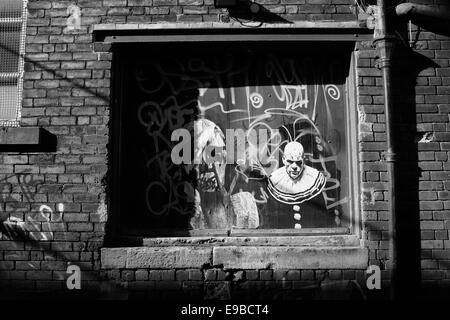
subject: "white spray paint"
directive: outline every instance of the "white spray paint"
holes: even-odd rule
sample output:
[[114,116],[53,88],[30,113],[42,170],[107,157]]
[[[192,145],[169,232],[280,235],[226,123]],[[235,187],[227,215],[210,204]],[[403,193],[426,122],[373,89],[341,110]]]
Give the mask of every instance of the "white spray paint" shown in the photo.
[[77,5],[73,4],[67,8],[67,14],[69,14],[69,16],[66,21],[66,29],[70,31],[78,30],[81,29],[81,11],[80,9]]
[[[7,232],[8,237],[12,240],[20,233],[28,235],[31,239],[38,241],[49,241],[54,239],[54,233],[52,230],[52,223],[58,222],[62,222],[62,218],[64,211],[64,204],[60,203],[56,206],[58,215],[53,215],[53,210],[47,205],[41,205],[39,209],[39,215],[34,217],[31,214],[26,216],[25,221],[22,220],[16,217],[9,217],[3,224]],[[46,231],[42,231],[42,226],[47,225]]]

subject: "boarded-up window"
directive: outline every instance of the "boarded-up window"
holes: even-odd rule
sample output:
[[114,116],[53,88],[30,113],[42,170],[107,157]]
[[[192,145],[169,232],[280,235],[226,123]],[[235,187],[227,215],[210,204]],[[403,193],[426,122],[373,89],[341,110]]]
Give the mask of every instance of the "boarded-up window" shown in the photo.
[[129,46],[118,52],[119,98],[120,111],[115,115],[121,119],[116,132],[120,138],[116,165],[118,176],[114,187],[118,189],[120,219],[117,223],[124,234],[157,234],[162,235],[185,234],[189,230],[213,230],[217,231],[278,229],[288,231],[303,230],[313,228],[337,228],[348,227],[350,223],[351,200],[350,188],[349,115],[348,82],[352,46],[336,45],[332,48],[316,44],[237,45],[230,44],[177,45],[157,45],[135,48]]
[[23,59],[25,42],[26,22],[26,0],[2,0],[0,3],[0,126],[17,126],[19,123],[22,94],[23,76]]

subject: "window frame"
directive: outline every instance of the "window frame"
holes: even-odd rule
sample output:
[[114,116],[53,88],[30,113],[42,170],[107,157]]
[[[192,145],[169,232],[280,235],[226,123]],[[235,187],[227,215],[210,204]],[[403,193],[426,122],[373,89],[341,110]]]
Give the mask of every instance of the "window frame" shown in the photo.
[[[120,225],[120,206],[121,201],[118,180],[120,175],[121,141],[122,134],[121,129],[123,125],[121,121],[123,109],[123,104],[121,91],[123,84],[120,75],[124,69],[119,52],[115,50],[113,45],[113,65],[112,69],[113,79],[111,123],[110,131],[112,144],[110,148],[111,160],[111,172],[109,176],[110,196],[110,212],[107,237],[107,243],[123,246],[124,244],[139,245],[146,243],[161,243],[172,238],[173,244],[179,244],[189,239],[196,239],[213,238],[217,239],[226,238],[230,243],[234,243],[233,239],[244,237],[266,239],[274,238],[278,239],[308,236],[347,236],[360,238],[362,229],[359,199],[360,181],[358,166],[357,115],[357,84],[356,63],[357,57],[354,49],[351,53],[348,75],[344,86],[347,99],[346,103],[347,111],[346,136],[348,157],[349,199],[350,203],[348,216],[350,220],[347,228],[315,228],[295,230],[287,229],[271,229],[255,230],[243,229],[231,231],[227,230],[190,230],[183,234],[169,234],[161,236],[161,232],[154,233],[148,232],[148,236],[133,236],[121,234]],[[358,41],[367,39],[364,37],[358,38],[357,34],[353,34],[346,37],[341,36],[336,38],[331,35],[319,37],[320,42],[331,41],[351,42],[356,47]],[[113,44],[120,43],[136,43],[136,37],[108,35],[102,27],[100,39],[108,38]],[[187,42],[196,40],[202,42],[210,42],[214,39],[192,35],[182,38],[176,37],[173,41]],[[145,42],[151,42],[156,45],[161,42],[159,37],[153,38],[148,36],[138,36],[138,40]],[[289,42],[311,41],[310,33],[305,37],[287,37]],[[248,41],[248,34],[241,41]],[[267,42],[256,37],[258,42]],[[232,38],[236,40],[237,35],[233,34]],[[99,36],[94,33],[98,41]],[[253,239],[249,244],[254,243]]]
[[20,18],[0,18],[0,23],[19,23],[20,21],[21,27],[19,42],[19,51],[17,72],[0,73],[0,78],[5,78],[16,79],[17,81],[16,85],[17,89],[17,94],[16,92],[17,99],[15,109],[15,119],[0,119],[0,127],[19,127],[20,125],[22,105],[23,92],[24,72],[25,50],[26,36],[27,23],[28,11],[27,9],[28,5],[28,0],[17,0],[22,2],[22,14]]

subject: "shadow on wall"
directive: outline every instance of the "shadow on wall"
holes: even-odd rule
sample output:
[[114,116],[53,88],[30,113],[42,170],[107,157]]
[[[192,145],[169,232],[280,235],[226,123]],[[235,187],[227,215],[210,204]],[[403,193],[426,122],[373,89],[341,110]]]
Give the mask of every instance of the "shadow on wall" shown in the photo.
[[283,23],[292,24],[293,22],[287,20],[272,12],[265,8],[261,5],[251,1],[247,0],[238,1],[238,6],[229,8],[228,11],[231,18],[236,20],[241,23],[240,19],[244,19],[247,22],[258,22],[262,24],[265,23]]
[[[0,194],[0,241],[5,241],[24,244],[26,250],[31,250],[39,252],[44,252],[45,260],[70,263],[72,259],[64,252],[52,249],[52,240],[59,241],[65,241],[66,239],[55,238],[51,227],[57,224],[64,224],[62,218],[64,213],[60,212],[59,220],[55,222],[54,217],[58,212],[53,212],[48,206],[44,206],[51,211],[43,210],[27,212],[23,210],[24,206],[34,205],[38,204],[33,199],[35,183],[43,183],[43,181],[33,181],[33,175],[23,174],[17,174],[0,179],[0,187],[5,183],[10,183],[11,178],[17,178],[17,182],[11,182],[19,184],[24,201],[21,203],[6,193]],[[86,292],[82,290],[81,294],[75,290],[70,292],[58,290],[58,296],[55,296],[51,285],[48,290],[44,288],[31,291],[29,287],[21,285],[15,287],[15,280],[11,279],[9,270],[0,269],[0,299],[26,298],[31,299],[45,299],[86,298]],[[50,74],[56,79],[65,81],[73,88],[84,91],[89,96],[95,97],[106,103],[109,103],[109,96],[86,86],[75,79],[68,79],[64,72],[49,68],[45,63],[31,60],[26,56],[24,65],[25,73],[37,70]],[[0,152],[57,152],[57,141],[54,135],[49,134],[43,137],[42,144],[34,146],[8,145],[0,146]],[[18,52],[0,43],[0,49],[18,57]],[[62,275],[54,281],[66,281],[65,270],[60,270]],[[108,293],[112,290],[108,284],[99,289]],[[86,240],[83,244],[84,248],[82,251],[87,251],[91,240]],[[101,276],[88,278],[93,281],[104,281]],[[64,233],[64,227],[58,226],[56,232]],[[87,262],[79,262],[80,265]],[[85,268],[81,267],[83,273]],[[6,282],[12,280],[11,284]],[[26,90],[24,96],[26,97]]]
[[[86,92],[104,101],[105,102],[109,102],[109,96],[97,92],[94,89],[87,87],[74,79],[70,79],[65,76],[65,72],[59,72],[46,66],[45,64],[38,61],[30,60],[26,55],[25,58],[24,69],[25,73],[31,71],[38,70],[47,72],[52,75],[57,79],[62,79],[70,83],[73,87],[81,89]],[[0,43],[0,49],[14,55],[14,56],[19,57],[19,52],[12,49]]]
[[[6,243],[7,250],[0,252],[0,300],[30,299],[34,300],[99,299],[112,299],[122,292],[120,281],[109,280],[100,272],[96,268],[97,261],[87,261],[73,257],[73,253],[96,252],[100,243],[94,235],[86,240],[69,238],[65,233],[67,228],[64,219],[65,209],[63,203],[59,203],[54,207],[38,203],[36,197],[39,186],[44,182],[44,178],[37,179],[31,174],[12,174],[0,180],[0,190],[4,190],[0,195],[0,244]],[[66,271],[67,267],[72,264],[79,266],[81,270],[81,290],[68,290],[65,283],[70,275]],[[26,272],[52,272],[52,280],[36,279],[23,280],[21,274]],[[9,184],[18,185],[23,196],[23,201],[19,201],[14,195],[8,194]],[[27,270],[11,269],[7,266],[15,261],[28,265]],[[73,243],[73,252],[67,252],[65,244]],[[24,260],[21,256],[22,251],[29,256]],[[46,263],[45,267],[37,263]],[[33,258],[38,255],[42,258]]]
[[418,26],[419,30],[424,29],[440,35],[450,36],[450,6],[446,5],[437,6],[427,5],[423,5],[416,3],[402,3],[397,6],[395,10],[397,15],[405,20],[410,19],[412,23]]
[[[423,55],[412,50],[399,42],[396,48],[393,58],[392,71],[394,118],[394,126],[393,131],[395,148],[397,155],[397,222],[398,276],[399,298],[418,298],[422,296],[421,285],[421,250],[419,180],[427,180],[419,166],[418,153],[428,150],[427,146],[419,142],[424,133],[418,131],[417,117],[418,113],[426,112],[416,99],[418,93],[415,89],[419,74],[426,69],[440,67],[436,63]],[[407,24],[396,26],[400,36],[407,40]]]

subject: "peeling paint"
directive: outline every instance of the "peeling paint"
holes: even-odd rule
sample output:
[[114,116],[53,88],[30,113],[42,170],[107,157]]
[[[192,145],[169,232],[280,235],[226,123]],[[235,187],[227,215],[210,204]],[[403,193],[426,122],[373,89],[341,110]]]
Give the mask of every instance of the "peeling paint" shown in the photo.
[[[371,141],[373,140],[373,133],[369,132],[360,132],[358,136],[359,137],[359,141],[364,141],[368,140]],[[371,139],[372,137],[372,140],[369,139]]]
[[375,189],[373,188],[369,188],[367,189],[363,189],[362,192],[362,199],[361,199],[363,203],[367,203],[372,205],[375,204]]
[[99,207],[97,208],[96,215],[100,216],[99,217],[99,221],[102,222],[106,222],[107,220],[107,208],[104,196],[101,196]]
[[434,133],[432,132],[426,132],[418,142],[421,143],[429,143],[433,141],[435,137],[434,138]]
[[358,114],[359,123],[363,123],[367,122],[364,120],[366,120],[366,116],[365,112],[359,110],[358,113]]
[[77,5],[73,4],[67,7],[67,13],[69,16],[66,21],[66,29],[70,31],[77,30],[81,29],[81,11],[80,9]]

